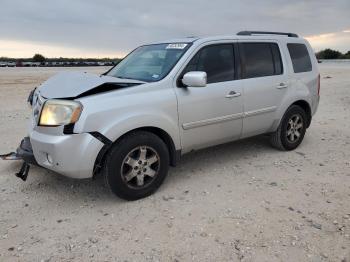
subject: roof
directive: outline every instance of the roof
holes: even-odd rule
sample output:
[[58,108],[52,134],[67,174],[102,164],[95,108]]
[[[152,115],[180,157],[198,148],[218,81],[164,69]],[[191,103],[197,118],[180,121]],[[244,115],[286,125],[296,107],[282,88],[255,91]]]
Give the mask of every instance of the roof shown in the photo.
[[294,42],[298,39],[302,39],[297,36],[297,35],[293,33],[273,32],[248,31],[242,31],[237,34],[227,35],[205,36],[201,37],[193,36],[183,38],[164,40],[166,41],[159,41],[152,43],[154,44],[167,43],[191,43],[197,41],[203,42],[219,40],[238,40],[242,39],[247,40],[245,39],[268,40],[276,39],[283,40],[290,40]]

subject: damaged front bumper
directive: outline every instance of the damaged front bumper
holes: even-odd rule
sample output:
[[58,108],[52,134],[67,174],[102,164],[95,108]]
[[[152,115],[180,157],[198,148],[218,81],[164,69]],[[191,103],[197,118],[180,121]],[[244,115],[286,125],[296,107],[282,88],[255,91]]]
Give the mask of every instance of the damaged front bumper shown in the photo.
[[16,151],[12,153],[0,156],[3,160],[23,160],[23,165],[20,171],[16,175],[26,181],[30,165],[36,165],[68,177],[79,179],[88,178],[93,178],[95,163],[101,150],[105,143],[91,133],[84,133],[68,135],[61,135],[45,133],[34,130],[32,130],[29,137],[24,138]]
[[21,168],[19,172],[15,174],[18,177],[25,181],[27,178],[30,167],[30,165],[38,165],[37,161],[35,159],[33,152],[31,143],[29,137],[26,137],[21,141],[20,145],[15,152],[7,153],[9,154],[0,155],[0,158],[4,160],[23,160],[23,163]]

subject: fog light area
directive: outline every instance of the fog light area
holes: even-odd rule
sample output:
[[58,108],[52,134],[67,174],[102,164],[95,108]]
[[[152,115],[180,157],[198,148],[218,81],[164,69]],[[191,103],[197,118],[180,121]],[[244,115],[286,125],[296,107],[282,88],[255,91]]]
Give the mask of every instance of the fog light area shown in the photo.
[[53,159],[51,155],[49,154],[47,154],[47,159],[50,164],[53,164]]

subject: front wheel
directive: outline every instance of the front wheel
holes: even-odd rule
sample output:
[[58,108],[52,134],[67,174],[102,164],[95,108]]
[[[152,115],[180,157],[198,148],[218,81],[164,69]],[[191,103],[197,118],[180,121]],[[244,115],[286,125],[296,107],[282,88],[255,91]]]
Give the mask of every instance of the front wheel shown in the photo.
[[292,106],[288,108],[277,130],[271,136],[271,144],[276,148],[282,150],[292,150],[298,147],[301,143],[304,137],[306,131],[307,121],[306,122],[307,117],[305,111],[301,107],[296,105],[292,105]]
[[107,184],[113,193],[122,198],[128,200],[135,200],[148,196],[158,189],[164,180],[167,174],[169,165],[169,154],[168,149],[162,139],[152,133],[143,131],[137,131],[127,135],[114,145],[107,156],[104,173]]

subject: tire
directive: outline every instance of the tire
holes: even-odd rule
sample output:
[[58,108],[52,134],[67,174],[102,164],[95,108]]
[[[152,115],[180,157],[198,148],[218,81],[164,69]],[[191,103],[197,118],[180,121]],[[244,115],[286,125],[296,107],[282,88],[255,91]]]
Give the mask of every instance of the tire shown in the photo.
[[[299,146],[303,140],[306,131],[307,125],[307,116],[305,112],[301,107],[296,105],[293,105],[288,108],[283,117],[278,128],[275,132],[271,134],[270,141],[273,147],[283,151],[288,151],[293,150]],[[300,120],[296,122],[298,116]],[[294,123],[291,126],[291,120]],[[302,125],[300,128],[300,124]],[[291,138],[294,137],[294,139]]]
[[113,193],[119,197],[126,200],[137,200],[149,196],[157,190],[163,182],[168,172],[169,164],[169,152],[165,143],[159,137],[152,133],[144,131],[138,131],[128,134],[115,144],[107,154],[104,170],[104,175],[106,183]]

